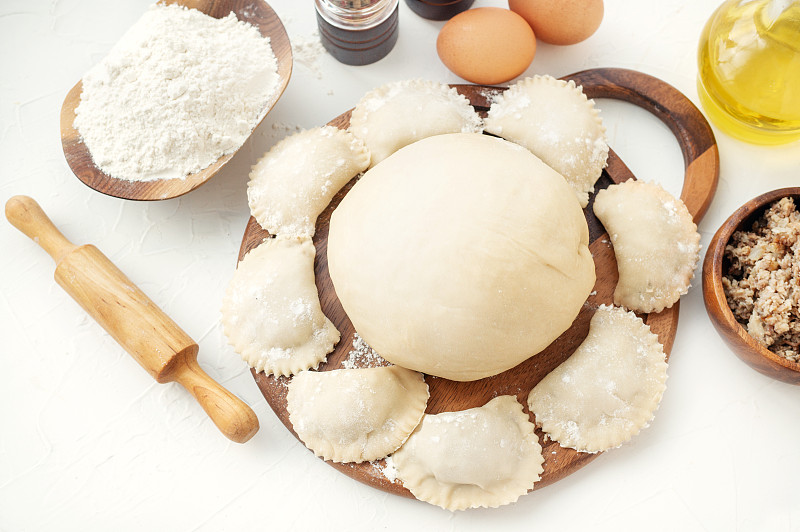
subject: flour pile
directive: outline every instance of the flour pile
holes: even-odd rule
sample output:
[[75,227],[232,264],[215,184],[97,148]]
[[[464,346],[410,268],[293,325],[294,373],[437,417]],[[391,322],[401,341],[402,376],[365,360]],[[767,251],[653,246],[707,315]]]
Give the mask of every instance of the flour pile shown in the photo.
[[222,19],[215,19],[195,10],[178,6],[157,4],[151,7],[119,41],[104,59],[83,76],[83,89],[74,124],[80,133],[96,165],[109,176],[130,181],[150,181],[160,179],[183,178],[210,165],[223,155],[237,151],[266,112],[266,107],[278,84],[277,61],[269,41],[252,25],[239,21],[233,13]]

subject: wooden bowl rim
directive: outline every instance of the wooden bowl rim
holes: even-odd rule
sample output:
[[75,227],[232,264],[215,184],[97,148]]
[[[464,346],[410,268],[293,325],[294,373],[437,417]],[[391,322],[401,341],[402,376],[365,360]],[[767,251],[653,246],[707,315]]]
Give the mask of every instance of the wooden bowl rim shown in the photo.
[[800,199],[800,187],[786,187],[764,193],[743,204],[729,216],[716,232],[707,250],[703,275],[709,277],[710,287],[713,291],[713,299],[706,298],[706,304],[712,304],[720,311],[719,315],[724,319],[717,321],[717,325],[725,329],[739,340],[743,347],[789,371],[800,373],[800,363],[791,361],[771,351],[757,341],[750,335],[742,324],[736,320],[727,302],[722,285],[723,274],[722,270],[725,249],[732,235],[746,222],[752,223],[754,217],[774,202],[786,197],[790,196]]

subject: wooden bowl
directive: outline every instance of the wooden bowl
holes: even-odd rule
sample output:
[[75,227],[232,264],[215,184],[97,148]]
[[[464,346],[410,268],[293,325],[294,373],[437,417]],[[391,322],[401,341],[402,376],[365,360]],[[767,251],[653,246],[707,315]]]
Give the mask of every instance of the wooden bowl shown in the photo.
[[773,203],[784,197],[793,197],[796,203],[800,202],[800,187],[791,187],[768,192],[749,201],[737,210],[723,223],[710,242],[704,261],[702,275],[702,287],[706,309],[718,332],[740,359],[764,375],[792,384],[800,384],[800,363],[793,362],[769,350],[749,335],[745,327],[737,321],[728,305],[722,284],[722,279],[728,265],[724,257],[725,248],[731,237],[737,230],[750,228],[755,220]]
[[[68,164],[78,179],[91,188],[110,196],[134,200],[160,200],[173,198],[187,193],[208,181],[234,156],[236,152],[224,155],[206,168],[182,178],[147,181],[130,181],[118,179],[108,175],[96,166],[87,147],[82,140],[79,131],[74,127],[75,109],[79,106],[83,83],[79,81],[67,94],[62,105],[60,120],[62,147]],[[291,75],[293,58],[289,38],[279,18],[269,5],[260,0],[160,0],[164,4],[176,4],[195,9],[215,18],[223,18],[233,11],[239,20],[254,25],[264,37],[269,37],[273,52],[277,58],[278,84],[268,102],[261,121],[277,102],[288,84]]]

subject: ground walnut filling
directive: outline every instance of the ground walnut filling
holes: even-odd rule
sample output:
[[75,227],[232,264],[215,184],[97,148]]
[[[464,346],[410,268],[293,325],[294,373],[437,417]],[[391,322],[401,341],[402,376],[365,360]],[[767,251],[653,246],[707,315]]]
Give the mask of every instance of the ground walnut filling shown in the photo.
[[738,321],[745,324],[750,335],[773,352],[795,362],[800,362],[800,215],[793,200],[790,196],[773,203],[765,213],[755,221],[750,231],[738,231],[734,233],[724,253],[729,265],[728,273],[722,280],[728,303]]

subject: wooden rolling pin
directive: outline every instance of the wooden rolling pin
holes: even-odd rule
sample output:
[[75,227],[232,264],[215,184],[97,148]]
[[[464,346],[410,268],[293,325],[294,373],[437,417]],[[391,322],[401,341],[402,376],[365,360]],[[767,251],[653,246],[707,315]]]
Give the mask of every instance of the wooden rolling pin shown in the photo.
[[114,264],[93,245],[76,246],[66,239],[32,198],[24,196],[14,196],[5,205],[6,218],[17,228],[41,246],[56,261],[55,280],[121,345],[160,383],[176,381],[193,395],[223,434],[234,442],[243,443],[249,440],[259,429],[258,419],[252,409],[206,374],[197,363],[198,345],[117,268]]

